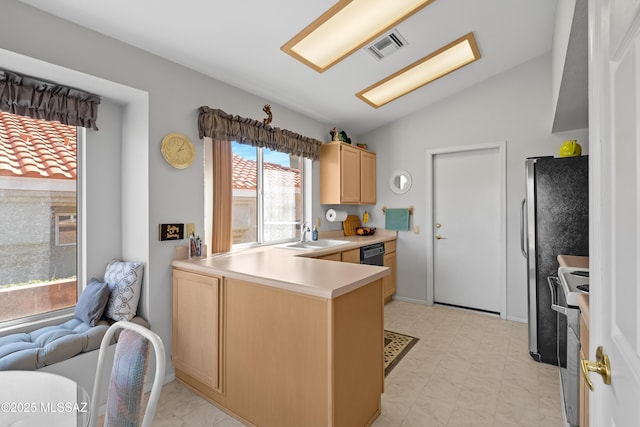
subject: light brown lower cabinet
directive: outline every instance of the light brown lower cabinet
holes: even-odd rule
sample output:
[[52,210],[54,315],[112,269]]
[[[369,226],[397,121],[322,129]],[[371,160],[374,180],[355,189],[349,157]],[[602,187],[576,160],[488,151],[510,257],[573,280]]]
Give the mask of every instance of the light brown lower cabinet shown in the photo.
[[176,370],[197,378],[213,390],[224,392],[223,373],[223,327],[224,299],[222,283],[222,278],[198,274],[174,269],[172,281],[172,362]]
[[321,259],[335,261],[341,261],[342,259],[340,251],[335,253],[329,254],[321,256],[316,257],[316,259]]
[[[582,359],[589,360],[589,334],[588,311],[588,301],[584,304],[584,298],[581,302],[580,327],[580,358]],[[579,423],[580,427],[589,427],[589,396],[590,390],[581,372],[580,371],[579,404]]]
[[[200,341],[188,340],[190,356],[182,355],[183,359],[200,359],[207,367],[204,374],[184,364],[175,364],[175,377],[204,397],[249,425],[281,427],[317,426],[350,427],[371,425],[381,411],[380,399],[383,388],[383,329],[382,278],[334,299],[320,298],[231,278],[218,279],[205,276],[202,280],[216,282],[221,288],[219,335],[224,338],[218,362],[206,355],[216,347],[209,341],[210,335],[200,335]],[[201,323],[215,321],[214,317],[201,312],[203,303],[193,298],[195,316],[183,310],[174,311],[174,343],[184,343],[183,332],[194,336],[210,326]],[[223,387],[213,387],[208,371],[213,370],[212,365],[220,368]],[[195,331],[184,331],[185,321],[175,316],[199,317]],[[174,269],[174,288],[186,283],[182,272]],[[194,283],[202,282],[195,273],[187,273]],[[200,289],[209,294],[208,286],[200,285]],[[173,346],[174,352],[187,351]],[[185,293],[178,289],[178,296]]]
[[352,249],[347,251],[343,251],[341,254],[341,261],[344,262],[360,264],[360,248],[355,248],[357,249]]
[[396,276],[397,272],[396,263],[396,240],[385,242],[384,266],[391,269],[391,273],[383,278],[383,287],[384,299],[385,303],[391,300],[396,291]]

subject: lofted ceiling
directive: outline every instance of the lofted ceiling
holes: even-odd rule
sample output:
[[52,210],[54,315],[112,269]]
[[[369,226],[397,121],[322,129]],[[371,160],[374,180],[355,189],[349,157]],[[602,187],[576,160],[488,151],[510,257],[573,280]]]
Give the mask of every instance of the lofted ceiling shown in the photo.
[[[551,50],[556,0],[436,0],[395,27],[407,41],[407,46],[380,61],[361,49],[321,74],[315,71],[281,51],[280,47],[334,4],[336,0],[235,0],[156,0],[152,2],[125,0],[19,0],[24,3],[165,58],[263,98],[268,103],[279,104],[358,136],[399,118],[417,111],[493,76]],[[469,32],[474,32],[482,58],[376,110],[356,97],[356,93]]]

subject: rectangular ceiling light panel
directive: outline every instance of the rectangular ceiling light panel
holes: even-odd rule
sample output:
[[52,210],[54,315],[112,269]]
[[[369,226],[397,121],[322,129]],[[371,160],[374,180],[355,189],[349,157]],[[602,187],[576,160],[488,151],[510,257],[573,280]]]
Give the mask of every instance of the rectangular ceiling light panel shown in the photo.
[[323,72],[344,58],[367,44],[383,33],[426,6],[434,0],[340,0],[332,7],[283,46],[281,50],[319,72]]
[[357,97],[374,107],[378,108],[443,76],[479,59],[480,55],[473,33],[466,35],[433,53],[419,60],[399,71],[356,94]]

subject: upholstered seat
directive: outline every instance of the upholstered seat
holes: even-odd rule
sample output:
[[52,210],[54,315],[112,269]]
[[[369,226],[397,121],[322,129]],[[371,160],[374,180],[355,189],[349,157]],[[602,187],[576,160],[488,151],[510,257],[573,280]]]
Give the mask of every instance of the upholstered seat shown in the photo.
[[[78,354],[99,349],[102,339],[111,324],[103,320],[94,326],[90,326],[86,323],[74,318],[61,324],[38,329],[29,333],[17,333],[0,338],[0,370],[35,370],[70,358]],[[134,317],[131,321],[146,327],[150,327],[147,321],[140,317]]]

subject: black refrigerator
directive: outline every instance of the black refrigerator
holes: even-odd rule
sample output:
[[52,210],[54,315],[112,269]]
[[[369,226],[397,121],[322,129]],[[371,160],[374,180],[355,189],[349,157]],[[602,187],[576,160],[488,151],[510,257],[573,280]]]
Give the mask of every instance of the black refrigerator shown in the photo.
[[557,255],[588,256],[589,237],[588,186],[588,156],[562,158],[546,157],[530,158],[525,161],[526,177],[526,195],[521,204],[521,250],[527,261],[527,278],[529,353],[534,360],[557,365],[557,313],[551,309],[551,294],[546,277],[557,275],[558,266]]

